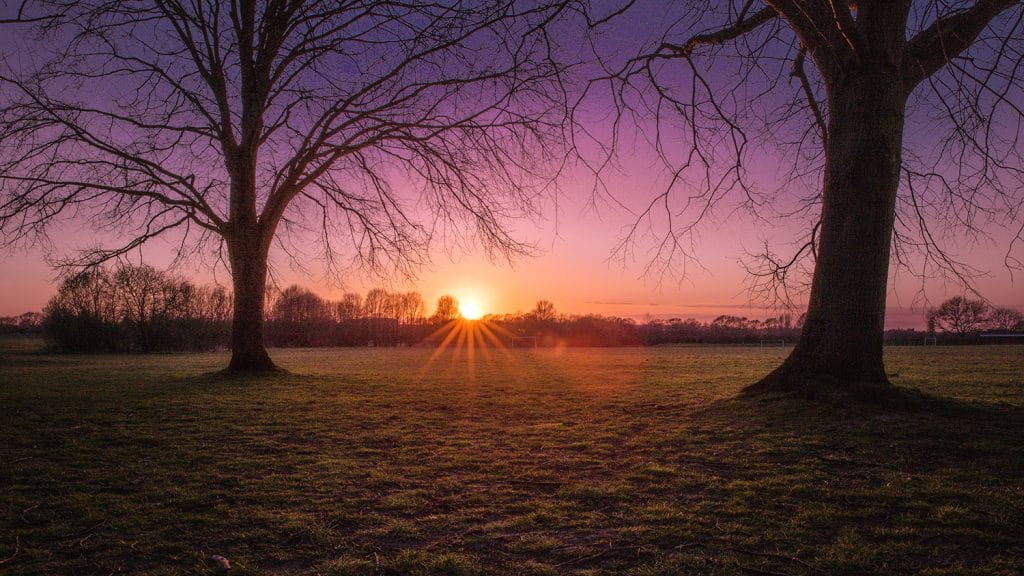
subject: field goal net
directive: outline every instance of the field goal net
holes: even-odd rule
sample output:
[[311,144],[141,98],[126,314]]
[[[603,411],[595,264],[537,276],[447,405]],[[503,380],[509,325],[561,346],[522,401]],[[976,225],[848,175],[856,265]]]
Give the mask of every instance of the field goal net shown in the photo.
[[537,341],[536,337],[513,337],[511,342],[512,348],[537,348]]
[[926,346],[931,345],[937,345],[937,337],[931,336],[926,336],[923,340],[923,344]]
[[764,339],[760,341],[760,347],[779,347],[786,346],[786,341],[783,339]]

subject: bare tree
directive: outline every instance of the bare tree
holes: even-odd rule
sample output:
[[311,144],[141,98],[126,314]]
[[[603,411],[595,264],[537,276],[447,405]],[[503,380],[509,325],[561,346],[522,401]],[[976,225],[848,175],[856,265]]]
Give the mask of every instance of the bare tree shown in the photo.
[[399,296],[400,302],[400,313],[398,317],[401,324],[413,324],[424,317],[426,308],[425,302],[422,297],[418,292],[413,291],[404,293]]
[[46,314],[51,315],[57,312],[64,315],[86,318],[96,322],[114,323],[118,321],[117,303],[114,294],[114,284],[110,273],[101,268],[97,268],[71,275],[63,279],[57,293],[46,307]]
[[4,18],[5,30],[33,48],[33,56],[0,67],[0,231],[6,244],[33,241],[61,216],[81,215],[124,242],[78,254],[69,264],[92,265],[131,251],[154,237],[176,233],[183,257],[212,246],[230,270],[233,282],[232,371],[275,370],[263,346],[263,330],[268,257],[273,244],[300,263],[312,238],[329,273],[341,273],[353,266],[407,273],[428,258],[428,248],[440,240],[462,244],[472,238],[492,254],[511,257],[531,250],[509,234],[511,220],[535,214],[545,181],[540,177],[546,159],[561,157],[546,147],[558,143],[565,103],[548,27],[560,18],[568,2],[444,0],[440,2],[235,0],[226,2],[45,0],[23,3],[14,17]]
[[[669,170],[670,181],[639,215],[636,226],[621,248],[628,251],[647,230],[656,230],[652,270],[683,270],[693,258],[694,229],[728,198],[760,219],[770,207],[806,222],[806,234],[788,256],[766,249],[752,267],[755,291],[789,302],[793,281],[811,270],[808,310],[799,341],[784,364],[748,391],[791,391],[813,396],[827,389],[862,396],[887,395],[893,390],[883,368],[882,351],[886,295],[891,260],[914,267],[925,276],[937,269],[969,281],[972,270],[942,249],[950,226],[976,236],[985,224],[1013,225],[1020,242],[1022,163],[1022,64],[1024,60],[1024,13],[1020,0],[945,1],[941,0],[739,0],[727,2],[679,2],[658,25],[661,33],[654,43],[623,64],[600,42],[602,31],[616,26],[597,27],[595,50],[603,56],[606,74],[593,83],[577,109],[586,114],[591,96],[609,94],[618,112],[610,144],[582,129],[576,134],[585,158],[594,158],[592,148],[601,151],[591,166],[600,175],[609,169],[625,121],[639,116],[638,129],[650,139]],[[757,153],[776,149],[791,164],[779,191],[755,184]],[[936,139],[911,133],[907,121],[946,136]],[[1006,262],[1016,265],[1011,246]]]
[[331,319],[328,304],[320,297],[311,291],[298,285],[293,285],[282,291],[273,305],[271,317],[276,321],[297,325],[307,324],[322,323]]
[[386,290],[379,288],[374,288],[369,291],[364,299],[363,310],[364,316],[371,318],[387,318],[390,312],[390,295]]
[[990,310],[985,323],[988,328],[1007,332],[1019,330],[1024,330],[1024,313],[1016,309],[1005,307],[995,307]]
[[357,319],[363,317],[363,301],[361,296],[357,293],[345,293],[340,301],[335,304],[335,315],[337,320],[342,322]]
[[538,321],[549,322],[556,320],[558,316],[555,306],[551,301],[545,300],[539,300],[530,314]]
[[945,301],[939,307],[929,310],[928,317],[929,321],[944,331],[955,333],[962,337],[966,334],[982,329],[987,322],[990,312],[990,308],[984,301],[971,299],[961,296],[956,296]]
[[384,312],[383,317],[395,320],[400,322],[400,320],[402,313],[402,301],[401,294],[392,292],[384,291],[383,308]]
[[461,316],[459,309],[459,304],[457,299],[450,295],[442,295],[438,300],[436,306],[435,311],[431,319],[436,322],[445,322],[457,319]]
[[229,321],[231,317],[231,296],[223,286],[214,286],[212,287],[204,287],[201,291],[202,309],[199,316],[215,323],[225,323]]
[[122,318],[125,324],[133,326],[137,333],[137,341],[143,351],[154,351],[156,348],[154,340],[157,323],[168,315],[176,306],[180,294],[177,289],[179,282],[149,265],[133,265],[120,262],[113,274],[114,296]]

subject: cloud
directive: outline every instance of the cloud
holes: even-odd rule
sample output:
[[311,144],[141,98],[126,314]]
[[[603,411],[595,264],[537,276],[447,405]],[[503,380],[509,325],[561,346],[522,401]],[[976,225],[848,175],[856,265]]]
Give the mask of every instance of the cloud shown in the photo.
[[664,303],[648,302],[612,301],[590,300],[582,303],[587,305],[608,306],[625,306],[638,307],[682,309],[680,310],[695,309],[734,310],[748,309],[759,310],[775,310],[775,307],[768,305],[760,305],[737,303],[733,302],[727,303]]

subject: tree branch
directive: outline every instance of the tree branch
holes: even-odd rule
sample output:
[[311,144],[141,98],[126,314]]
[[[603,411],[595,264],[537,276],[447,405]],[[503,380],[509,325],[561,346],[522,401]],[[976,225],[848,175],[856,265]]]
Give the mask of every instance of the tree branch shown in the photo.
[[[754,30],[778,16],[778,12],[773,8],[769,6],[758,11],[748,17],[741,15],[740,19],[732,24],[709,33],[696,35],[688,39],[685,44],[679,45],[664,43],[659,47],[655,54],[664,57],[673,57],[690,58],[693,50],[700,46],[716,46],[737,38]],[[669,54],[662,54],[666,50]]]
[[798,78],[808,103],[814,115],[815,121],[820,131],[823,145],[827,145],[828,131],[826,122],[820,106],[814,94],[805,70],[804,65],[807,51],[805,47],[801,46],[794,61],[793,68],[791,75]]
[[908,93],[922,81],[927,78],[970,47],[978,36],[998,15],[1011,8],[1021,6],[1020,0],[978,0],[973,7],[938,19],[931,26],[915,35],[908,44],[902,65],[903,85]]
[[856,59],[863,48],[865,42],[849,10],[849,3],[844,1],[837,6],[835,0],[767,0],[765,1],[786,19],[817,63],[823,75],[832,76],[843,63]]

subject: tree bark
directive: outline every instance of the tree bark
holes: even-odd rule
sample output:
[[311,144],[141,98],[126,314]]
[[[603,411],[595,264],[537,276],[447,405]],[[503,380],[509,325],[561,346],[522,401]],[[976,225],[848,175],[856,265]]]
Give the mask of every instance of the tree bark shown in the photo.
[[268,248],[257,228],[253,226],[243,232],[233,234],[227,242],[233,282],[234,313],[232,323],[232,355],[227,372],[275,372],[279,370],[267,353],[263,341],[265,293],[267,274]]
[[810,397],[826,392],[865,397],[883,396],[894,390],[885,374],[882,352],[888,272],[895,213],[895,200],[899,181],[906,99],[897,69],[883,57],[850,66],[829,80],[829,113],[821,227],[807,315],[799,341],[786,361],[768,376],[747,388],[748,392],[788,392]]

